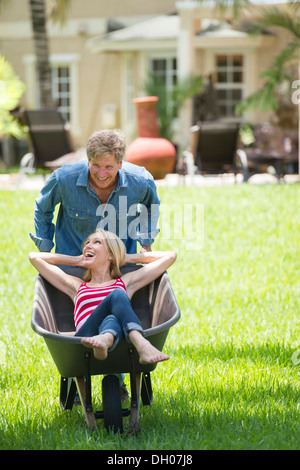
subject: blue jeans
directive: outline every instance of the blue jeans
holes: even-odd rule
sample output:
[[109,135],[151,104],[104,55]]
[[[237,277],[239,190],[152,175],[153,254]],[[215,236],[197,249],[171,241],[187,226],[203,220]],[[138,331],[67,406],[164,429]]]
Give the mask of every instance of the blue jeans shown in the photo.
[[143,330],[139,320],[132,308],[130,300],[125,292],[120,289],[115,289],[97,306],[81,328],[76,332],[75,336],[84,337],[88,337],[109,332],[114,336],[114,344],[108,351],[112,351],[122,339],[123,335],[128,342],[128,335],[131,330],[139,330],[143,335]]

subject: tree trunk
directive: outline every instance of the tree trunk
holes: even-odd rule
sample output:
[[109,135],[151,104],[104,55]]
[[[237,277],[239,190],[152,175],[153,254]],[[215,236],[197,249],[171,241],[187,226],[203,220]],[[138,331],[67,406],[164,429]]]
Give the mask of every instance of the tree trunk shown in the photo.
[[46,21],[45,0],[29,0],[29,4],[31,15],[34,44],[36,56],[36,62],[39,86],[40,94],[40,108],[55,108],[52,96],[52,89],[51,70],[49,61],[48,42],[46,27]]

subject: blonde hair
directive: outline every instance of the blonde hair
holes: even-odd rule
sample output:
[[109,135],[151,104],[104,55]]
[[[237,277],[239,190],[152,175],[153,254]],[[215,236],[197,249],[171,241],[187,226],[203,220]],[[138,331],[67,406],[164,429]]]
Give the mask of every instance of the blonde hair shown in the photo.
[[[97,228],[90,236],[94,234],[100,234],[104,245],[108,253],[111,257],[110,274],[113,279],[120,277],[122,274],[120,268],[125,260],[126,250],[125,245],[119,237],[113,233],[99,228]],[[83,280],[88,283],[91,279],[91,272],[89,268],[84,275]],[[84,245],[87,243],[86,241]]]
[[113,154],[118,164],[121,162],[124,156],[126,148],[126,144],[124,135],[121,131],[117,130],[103,129],[105,130],[98,131],[92,134],[89,138],[87,142],[86,149],[87,157],[90,162],[98,157],[106,157]]

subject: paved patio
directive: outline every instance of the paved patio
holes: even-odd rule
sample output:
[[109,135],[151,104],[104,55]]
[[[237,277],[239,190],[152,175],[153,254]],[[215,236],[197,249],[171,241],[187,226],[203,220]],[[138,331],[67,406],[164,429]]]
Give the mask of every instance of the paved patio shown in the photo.
[[[188,175],[184,176],[176,174],[169,174],[162,180],[156,181],[157,186],[177,186],[181,185],[202,187],[217,186],[225,186],[237,184],[243,184],[243,178],[241,174],[238,174],[236,179],[233,174],[211,175],[207,176],[197,175],[192,176]],[[247,184],[278,184],[278,180],[274,175],[267,173],[253,175]],[[299,175],[286,175],[282,181],[285,183],[291,183],[300,182],[300,178]]]
[[[223,186],[238,184],[243,184],[241,174],[237,175],[236,182],[233,174],[226,174],[215,176],[204,176],[200,175],[188,176],[190,175],[184,176],[176,174],[168,174],[164,179],[156,181],[157,186],[171,187],[178,186],[191,186],[200,187]],[[44,185],[48,177],[49,176],[35,175],[24,175],[20,178],[18,174],[0,174],[0,190],[16,190],[18,189],[39,191]],[[277,184],[277,178],[271,174],[265,173],[252,176],[248,184]],[[300,182],[300,178],[299,175],[285,175],[283,182],[288,184],[291,183]]]

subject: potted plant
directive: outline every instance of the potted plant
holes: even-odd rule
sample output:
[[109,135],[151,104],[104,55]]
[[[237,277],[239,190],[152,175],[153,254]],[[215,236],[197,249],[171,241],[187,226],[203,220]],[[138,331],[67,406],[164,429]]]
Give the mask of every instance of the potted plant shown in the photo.
[[199,94],[203,87],[203,77],[191,75],[173,85],[171,90],[167,89],[162,79],[158,75],[151,73],[143,85],[143,91],[149,96],[157,96],[159,99],[157,103],[157,110],[159,125],[160,136],[172,142],[174,135],[174,120],[178,117],[180,109],[187,99]]
[[126,160],[137,165],[145,167],[152,175],[156,179],[160,179],[165,177],[165,175],[172,172],[176,163],[176,150],[173,144],[167,139],[160,136],[157,112],[157,104],[160,99],[156,96],[147,96],[133,99],[136,106],[138,125],[138,132],[139,136],[128,146],[126,153]]

